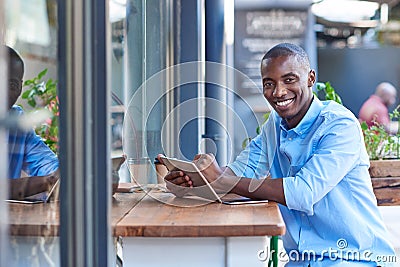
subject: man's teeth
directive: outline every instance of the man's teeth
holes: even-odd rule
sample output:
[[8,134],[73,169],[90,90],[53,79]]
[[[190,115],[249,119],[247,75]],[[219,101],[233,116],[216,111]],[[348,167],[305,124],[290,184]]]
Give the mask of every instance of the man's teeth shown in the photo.
[[277,106],[283,106],[287,105],[293,101],[293,99],[289,99],[289,100],[282,101],[280,102],[276,102]]

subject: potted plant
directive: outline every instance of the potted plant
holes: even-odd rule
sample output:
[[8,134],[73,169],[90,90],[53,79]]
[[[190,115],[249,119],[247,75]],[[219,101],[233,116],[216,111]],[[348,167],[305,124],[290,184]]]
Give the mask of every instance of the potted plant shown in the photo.
[[[365,145],[370,159],[370,169],[369,169],[371,177],[395,177],[400,176],[400,160],[399,162],[400,154],[400,134],[399,130],[395,135],[389,133],[385,130],[384,126],[377,123],[369,128],[366,122],[361,122],[361,127],[364,134]],[[400,116],[400,112],[398,110],[400,106],[397,106],[393,112],[389,114],[391,120],[399,120]]]
[[[369,128],[364,121],[361,125],[364,135],[365,145],[370,158],[370,166],[369,171],[373,188],[377,199],[378,205],[400,205],[400,157],[399,130],[396,135],[390,135],[387,133],[382,125],[376,124]],[[397,110],[398,106],[394,112],[390,114],[391,119],[399,118],[399,113]]]

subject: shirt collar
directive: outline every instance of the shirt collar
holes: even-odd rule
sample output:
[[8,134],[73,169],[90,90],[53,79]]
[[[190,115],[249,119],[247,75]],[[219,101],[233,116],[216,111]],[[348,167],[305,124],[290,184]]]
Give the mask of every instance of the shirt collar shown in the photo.
[[305,115],[296,127],[289,130],[287,130],[287,125],[285,121],[286,120],[281,120],[281,123],[280,128],[285,131],[289,132],[292,131],[299,135],[300,135],[306,132],[311,126],[317,118],[321,111],[323,107],[323,104],[319,99],[314,96],[311,104],[308,110]]
[[23,113],[23,109],[19,106],[17,105],[13,105],[8,112],[9,114],[14,115],[18,115]]

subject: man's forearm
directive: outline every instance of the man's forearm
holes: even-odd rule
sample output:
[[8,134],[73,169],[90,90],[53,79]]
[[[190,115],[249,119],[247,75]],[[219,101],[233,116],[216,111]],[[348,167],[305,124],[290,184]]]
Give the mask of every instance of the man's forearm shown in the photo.
[[268,178],[262,179],[240,178],[235,175],[232,170],[227,167],[223,169],[224,173],[224,179],[225,183],[231,182],[235,184],[230,185],[231,190],[230,192],[247,197],[257,199],[266,199],[270,200],[275,201],[281,204],[286,205],[284,194],[283,185],[283,178],[273,179]]
[[24,177],[16,179],[9,179],[9,199],[15,199],[20,200],[26,197],[46,191],[59,179],[59,172],[57,171],[47,176],[40,176]]
[[282,178],[274,179],[266,178],[268,179],[258,179],[244,178],[240,178],[240,179],[235,186],[230,192],[251,198],[258,199],[266,199],[274,201],[284,205],[286,205],[285,196],[284,198],[283,182]]

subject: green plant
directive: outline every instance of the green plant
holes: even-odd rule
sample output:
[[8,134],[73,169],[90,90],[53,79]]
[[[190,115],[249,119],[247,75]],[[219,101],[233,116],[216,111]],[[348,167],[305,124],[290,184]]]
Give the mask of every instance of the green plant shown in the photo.
[[334,88],[331,86],[330,82],[324,82],[326,83],[318,82],[316,84],[316,93],[314,90],[314,95],[320,99],[322,99],[322,97],[319,96],[322,95],[324,100],[332,100],[342,105],[342,101],[340,97],[336,92]]
[[[361,122],[361,128],[363,132],[366,149],[370,159],[372,160],[383,159],[396,159],[400,158],[400,142],[399,144],[400,137],[400,133],[398,128],[396,135],[389,134],[387,130],[382,124],[376,123],[369,128],[366,122]],[[398,110],[400,106],[399,104],[392,113],[388,113],[391,121],[396,120],[398,121],[400,117],[400,113]]]
[[[400,126],[398,122],[397,125],[397,129],[396,134],[395,136],[391,136],[391,140],[394,145],[396,158],[399,158],[400,156],[400,142],[399,144],[400,136]],[[400,117],[400,113],[399,111],[400,105],[398,105],[394,110],[393,112],[389,114],[390,118],[391,121],[395,121],[399,122]]]
[[[263,114],[263,123],[256,128],[256,134],[259,135],[261,131],[261,126],[268,120],[270,113],[271,112],[265,112],[267,113]],[[252,139],[253,138],[248,137],[246,138],[242,141],[242,149],[245,149],[248,144]]]
[[361,122],[361,128],[364,135],[364,140],[366,149],[370,159],[375,160],[383,157],[385,150],[385,146],[383,145],[388,138],[388,135],[386,131],[382,125],[374,125],[370,127],[369,128],[367,124],[364,120],[364,122]]
[[47,120],[42,124],[35,129],[36,132],[50,148],[53,152],[58,153],[58,142],[59,104],[57,94],[57,82],[49,78],[45,83],[42,78],[48,73],[46,68],[35,77],[31,79],[24,82],[23,87],[28,87],[22,95],[22,99],[26,99],[29,105],[34,108],[46,108],[52,113],[52,117]]

